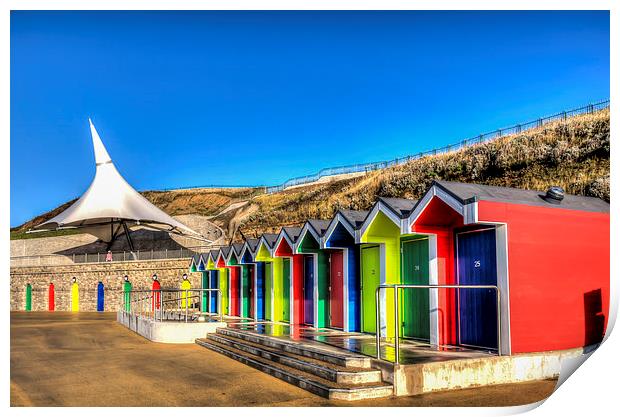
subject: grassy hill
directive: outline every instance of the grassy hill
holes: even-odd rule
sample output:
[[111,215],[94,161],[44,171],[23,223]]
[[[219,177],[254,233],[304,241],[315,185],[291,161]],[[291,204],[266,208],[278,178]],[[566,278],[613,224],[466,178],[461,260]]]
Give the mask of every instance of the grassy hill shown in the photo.
[[[368,209],[378,196],[412,198],[419,198],[434,179],[438,179],[542,190],[552,185],[560,185],[570,194],[594,196],[609,201],[610,147],[610,115],[607,109],[595,113],[577,116],[512,135],[445,154],[430,156],[354,178],[333,181],[296,188],[273,194],[263,194],[262,189],[199,189],[143,192],[146,198],[171,215],[196,214],[210,216],[234,238],[256,236],[264,232],[272,232],[285,225],[298,225],[309,218],[331,218],[338,208]],[[12,230],[12,238],[22,237],[25,230],[53,216],[68,206],[69,202]],[[217,215],[231,204],[242,201],[246,203]]]
[[610,122],[608,109],[591,114],[581,115],[509,136],[446,154],[430,156],[356,178],[290,190],[275,194],[256,197],[253,201],[257,206],[253,213],[241,222],[240,229],[245,236],[254,236],[265,231],[273,231],[284,225],[298,225],[308,218],[330,218],[338,208],[368,209],[378,196],[412,198],[419,198],[428,188],[433,179],[438,179],[531,189],[544,190],[553,185],[560,185],[570,194],[594,196],[609,201],[610,145]]

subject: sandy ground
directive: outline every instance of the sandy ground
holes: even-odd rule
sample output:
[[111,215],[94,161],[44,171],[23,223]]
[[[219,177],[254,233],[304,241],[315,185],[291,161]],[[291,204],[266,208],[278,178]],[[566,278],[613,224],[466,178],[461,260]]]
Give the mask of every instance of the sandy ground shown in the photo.
[[11,339],[10,400],[11,406],[348,406],[497,406],[525,404],[538,401],[549,396],[555,388],[555,380],[487,387],[406,397],[359,401],[353,403],[329,401],[223,356],[196,345],[177,345],[153,343],[131,332],[115,322],[115,315],[107,313],[65,313],[13,312],[11,316]]

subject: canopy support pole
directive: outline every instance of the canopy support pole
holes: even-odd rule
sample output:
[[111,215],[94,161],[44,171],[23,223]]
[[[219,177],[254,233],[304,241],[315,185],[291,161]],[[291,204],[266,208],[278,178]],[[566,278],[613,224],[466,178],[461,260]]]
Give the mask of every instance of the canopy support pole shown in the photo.
[[129,229],[126,224],[125,221],[121,220],[121,223],[123,227],[127,240],[130,250],[133,254],[134,250],[133,242],[130,236],[130,232]]
[[120,230],[121,230],[121,226],[120,222],[115,231],[114,226],[114,221],[112,220],[110,224],[111,232],[111,236],[110,240],[107,244],[106,248],[106,252],[110,250],[113,244],[117,237]]

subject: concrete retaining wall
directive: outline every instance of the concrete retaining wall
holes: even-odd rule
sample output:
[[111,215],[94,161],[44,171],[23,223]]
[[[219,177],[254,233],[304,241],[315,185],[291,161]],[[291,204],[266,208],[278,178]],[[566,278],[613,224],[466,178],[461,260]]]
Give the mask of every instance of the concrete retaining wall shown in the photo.
[[173,321],[164,321],[162,322],[140,317],[134,314],[118,311],[117,314],[117,321],[131,330],[152,341],[163,343],[194,343],[196,338],[203,338],[209,333],[215,333],[216,329],[228,326],[223,322],[192,322],[188,323]]
[[385,380],[393,383],[395,395],[416,395],[436,391],[521,382],[557,378],[561,371],[562,359],[580,357],[584,353],[582,348],[571,350],[502,356],[476,358],[426,363],[422,364],[386,366],[385,362],[378,362],[373,364],[376,368],[381,369]]

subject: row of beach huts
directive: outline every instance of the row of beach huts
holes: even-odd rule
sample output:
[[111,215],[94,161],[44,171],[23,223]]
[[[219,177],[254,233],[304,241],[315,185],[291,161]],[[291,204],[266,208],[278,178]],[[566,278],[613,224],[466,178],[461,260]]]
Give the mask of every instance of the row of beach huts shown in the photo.
[[202,287],[221,289],[221,306],[216,292],[211,292],[206,307],[213,314],[221,310],[229,316],[354,332],[376,333],[379,322],[381,335],[392,338],[397,330],[400,337],[426,341],[434,345],[452,345],[511,354],[569,349],[599,343],[603,337],[608,316],[610,277],[610,227],[609,204],[597,198],[567,195],[557,186],[544,192],[456,182],[435,181],[419,200],[379,198],[369,211],[339,210],[331,220],[307,220],[302,227],[283,227],[278,234],[267,234],[196,255],[191,259],[190,272],[202,274]]

